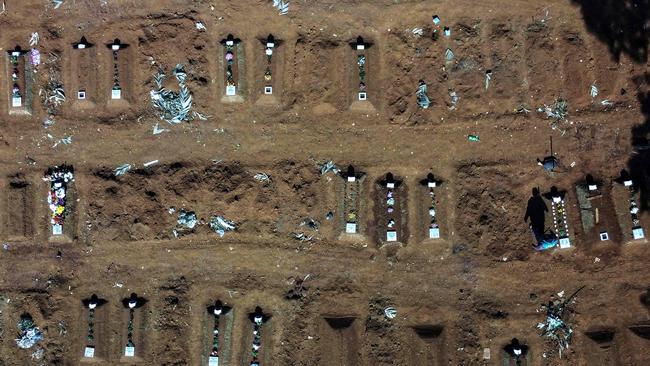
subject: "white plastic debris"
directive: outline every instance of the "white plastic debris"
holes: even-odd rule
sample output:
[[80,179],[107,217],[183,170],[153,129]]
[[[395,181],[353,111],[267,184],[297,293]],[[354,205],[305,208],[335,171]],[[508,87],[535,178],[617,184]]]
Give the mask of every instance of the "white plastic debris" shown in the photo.
[[416,93],[417,100],[418,104],[421,108],[426,109],[430,106],[430,101],[427,94],[427,85],[423,82],[425,81],[420,81],[419,85],[418,90]]
[[592,84],[590,90],[590,94],[592,98],[595,98],[598,94],[598,89],[595,84]]
[[53,6],[54,4],[54,9],[58,9],[63,3],[63,0],[52,0]]
[[445,52],[445,59],[448,61],[450,61],[454,59],[454,55],[453,51],[449,48],[447,48]]
[[39,41],[39,36],[38,32],[33,32],[31,35],[29,42],[30,47],[33,47],[37,45]]
[[235,226],[234,222],[228,220],[221,216],[212,216],[209,226],[221,237],[223,237],[227,231],[231,231],[235,230],[236,226]]
[[157,122],[153,128],[153,135],[155,135],[160,134],[164,132],[169,131],[168,129],[160,128],[158,123]]
[[490,87],[489,86],[491,79],[492,73],[491,71],[487,71],[485,74],[485,88],[486,90]]
[[197,216],[196,216],[195,212],[190,211],[186,211],[182,209],[179,212],[177,221],[178,225],[182,226],[189,229],[193,229],[196,225],[198,222]]
[[282,0],[273,0],[273,6],[279,11],[279,15],[286,15],[288,12],[289,6],[289,2],[286,2],[286,3]]
[[254,179],[255,179],[261,182],[270,182],[271,179],[270,178],[266,173],[258,173],[254,175]]
[[610,106],[614,104],[610,101],[606,99],[602,101],[601,100],[601,105],[608,106]]
[[28,349],[34,346],[35,344],[44,339],[44,336],[40,329],[34,324],[33,319],[29,316],[23,316],[20,320],[17,325],[21,332],[19,338],[16,339],[17,346],[22,349]]
[[147,162],[143,164],[144,167],[148,167],[156,164],[160,161],[158,160],[154,160]]
[[202,31],[207,31],[207,29],[203,23],[201,22],[196,22],[195,25],[197,30]]
[[132,165],[127,163],[119,166],[114,170],[115,177],[123,175],[127,172],[132,168]]
[[384,309],[384,313],[387,318],[390,319],[394,319],[397,315],[397,310],[393,307],[388,307]]
[[416,27],[417,28],[413,28],[411,31],[412,34],[417,37],[422,37],[424,34],[424,32],[422,28]]
[[450,90],[449,95],[451,99],[451,105],[449,108],[449,110],[455,110],[456,108],[460,98],[455,91],[451,91]]
[[324,175],[331,171],[332,173],[337,174],[338,174],[340,170],[338,168],[333,162],[334,161],[330,160],[320,165],[320,169],[321,175]]

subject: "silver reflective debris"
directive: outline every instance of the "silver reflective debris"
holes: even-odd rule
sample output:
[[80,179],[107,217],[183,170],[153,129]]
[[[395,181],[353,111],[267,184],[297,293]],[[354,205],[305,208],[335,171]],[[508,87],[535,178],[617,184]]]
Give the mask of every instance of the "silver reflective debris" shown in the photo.
[[321,175],[325,175],[329,172],[331,172],[335,174],[338,174],[340,170],[338,168],[333,162],[334,161],[330,160],[326,162],[322,164],[321,163],[319,167],[320,169]]
[[422,37],[424,34],[424,32],[422,28],[416,27],[417,28],[413,28],[411,32],[415,37]]
[[235,230],[236,226],[235,226],[234,222],[228,220],[221,216],[213,216],[209,224],[212,229],[221,237],[223,237],[227,231],[231,231]]
[[53,6],[54,4],[54,9],[58,9],[63,3],[63,0],[52,0]]
[[258,173],[254,175],[254,179],[255,179],[261,182],[270,182],[271,179],[270,178],[268,174],[264,173]]
[[388,307],[384,309],[384,315],[389,319],[394,319],[397,315],[397,310],[393,307]]
[[456,108],[460,98],[455,91],[451,91],[450,90],[449,95],[451,99],[451,105],[449,108],[449,110],[455,110]]
[[37,45],[39,41],[39,36],[38,32],[33,32],[31,35],[29,42],[30,47],[33,47]]
[[598,95],[598,89],[595,84],[592,84],[590,90],[590,95],[593,99],[594,98]]
[[564,120],[568,115],[568,104],[566,100],[559,98],[550,106],[545,105],[542,107],[538,108],[538,112],[545,113],[549,117],[558,120]]
[[492,75],[492,73],[491,71],[487,71],[485,74],[485,89],[487,90],[489,87]]
[[189,229],[193,229],[196,225],[198,221],[196,214],[192,211],[186,211],[182,208],[179,212],[177,221],[178,225]]
[[115,177],[123,175],[127,172],[132,168],[132,165],[127,163],[128,164],[123,164],[117,167],[114,171]]
[[447,48],[445,52],[445,59],[448,61],[450,61],[454,59],[454,55],[453,51],[449,48]]
[[157,122],[153,128],[153,135],[155,135],[160,134],[164,132],[169,131],[168,129],[160,128],[158,123]]
[[202,31],[207,31],[207,29],[203,23],[201,22],[196,22],[195,25],[197,30]]
[[190,121],[196,116],[191,113],[192,103],[192,96],[185,83],[187,75],[182,64],[177,64],[173,72],[178,82],[179,88],[179,92],[174,92],[164,88],[163,85],[166,75],[160,70],[154,77],[154,82],[156,86],[156,90],[152,90],[150,94],[153,106],[160,111],[159,118],[171,124],[178,124],[184,121]]
[[289,2],[285,2],[282,0],[273,0],[273,6],[279,11],[279,15],[286,15],[288,12],[289,6]]
[[416,93],[417,100],[418,104],[421,108],[426,109],[430,106],[430,101],[427,95],[427,85],[421,80],[419,84],[418,90]]

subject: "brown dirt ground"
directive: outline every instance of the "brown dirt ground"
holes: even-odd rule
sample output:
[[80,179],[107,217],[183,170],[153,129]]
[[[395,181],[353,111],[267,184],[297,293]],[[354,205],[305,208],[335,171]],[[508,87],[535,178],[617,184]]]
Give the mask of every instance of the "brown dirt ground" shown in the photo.
[[[0,69],[0,237],[9,247],[0,254],[0,365],[81,365],[87,314],[80,301],[95,293],[109,302],[98,309],[96,332],[98,365],[207,365],[208,335],[213,323],[204,308],[219,298],[234,308],[224,326],[222,365],[248,365],[252,327],[246,315],[259,305],[272,316],[263,331],[263,365],[503,365],[500,349],[514,336],[531,346],[530,365],[650,365],[650,319],[648,242],[629,242],[626,195],[612,181],[629,163],[648,172],[647,154],[633,152],[631,143],[646,133],[649,118],[648,0],[624,1],[628,6],[550,0],[543,5],[533,1],[291,1],[289,15],[280,17],[268,1],[66,0],[57,11],[45,0],[6,1],[6,12],[0,15],[0,47],[4,52],[18,44],[27,50],[30,33],[38,30],[43,63],[36,72],[31,116],[9,113],[10,72],[4,55]],[[532,187],[546,191],[554,185],[566,191],[573,248],[539,253],[530,248],[533,239],[523,219]],[[169,74],[177,62],[185,65],[196,109],[211,118],[173,126],[158,120],[149,99],[153,75],[159,67]],[[608,223],[620,223],[623,235],[608,243],[597,242],[593,233],[583,233],[575,187],[589,173],[606,183]],[[555,348],[538,335],[539,306],[559,291],[571,292],[582,286],[571,315],[576,335],[569,351],[560,361]],[[63,238],[49,237],[46,185],[40,178],[47,167],[66,162],[75,168],[71,207]],[[400,245],[381,246],[377,239],[380,193],[374,183],[391,172],[403,182]],[[334,175],[320,176],[316,163],[332,159],[342,168],[351,164],[366,175],[359,186],[360,235],[341,235],[343,178]],[[222,104],[224,70],[219,41],[230,33],[242,40],[242,67],[238,69],[243,102]],[[237,230],[220,239],[205,224],[174,238],[175,215],[168,214],[169,207],[192,209],[203,222],[218,213],[237,223]],[[430,171],[444,181],[437,191],[442,240],[425,240],[427,194],[419,185]],[[28,312],[45,334],[43,359],[31,360],[32,351],[16,348],[17,319]],[[39,91],[57,70],[69,99],[55,114],[56,125],[46,128],[41,124],[46,114]],[[348,45],[360,35],[373,46],[367,50],[369,103],[351,105],[357,89],[356,52]],[[148,300],[135,316],[136,360],[122,359],[128,313],[120,302],[133,291]],[[265,56],[261,40],[271,33],[280,41],[274,55],[274,101],[260,102]],[[104,45],[116,38],[130,45],[118,59],[125,100],[109,101],[113,70],[111,53]],[[564,96],[570,104],[568,121],[558,130],[535,108]],[[566,171],[549,176],[534,161],[549,153],[549,134]],[[432,107],[419,110],[415,96],[419,79],[427,81]],[[433,13],[452,29],[451,37],[431,41]],[[287,300],[285,294],[308,274],[303,298]],[[70,46],[83,36],[96,46],[81,53]],[[87,104],[72,101],[83,84],[91,95]],[[136,166],[118,179],[111,172],[123,162]],[[319,222],[317,233],[299,225],[308,216]],[[311,242],[296,241],[291,233],[301,231],[315,237]],[[386,306],[395,306],[399,315],[390,321],[382,315]],[[450,90],[461,96],[457,109],[450,111]],[[615,334],[611,343],[597,343],[603,331]],[[53,146],[57,139],[72,135],[73,144]],[[650,235],[650,215],[644,211],[640,220]],[[601,92],[593,101],[588,90],[595,81]],[[252,177],[262,171],[272,180],[263,184]],[[485,70],[492,70],[491,86],[484,90]],[[444,49],[451,48],[456,58],[445,62]],[[152,135],[156,122],[170,131]],[[423,38],[410,33],[415,26],[424,28]],[[195,30],[197,20],[206,24],[207,33]],[[481,142],[467,142],[468,134],[480,135]],[[147,169],[141,164],[156,159],[161,162]],[[513,112],[523,105],[532,111],[527,114]],[[483,348],[491,348],[491,358],[483,359]],[[606,9],[600,20],[593,10]]]

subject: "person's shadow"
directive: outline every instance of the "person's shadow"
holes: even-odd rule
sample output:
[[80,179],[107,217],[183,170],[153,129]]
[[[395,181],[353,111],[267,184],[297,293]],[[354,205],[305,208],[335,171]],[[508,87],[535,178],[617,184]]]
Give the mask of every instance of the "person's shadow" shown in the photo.
[[539,189],[536,187],[532,189],[532,195],[528,201],[527,208],[524,220],[526,223],[530,218],[530,224],[533,231],[536,237],[541,237],[545,230],[545,216],[547,211],[548,213],[548,208],[541,195]]

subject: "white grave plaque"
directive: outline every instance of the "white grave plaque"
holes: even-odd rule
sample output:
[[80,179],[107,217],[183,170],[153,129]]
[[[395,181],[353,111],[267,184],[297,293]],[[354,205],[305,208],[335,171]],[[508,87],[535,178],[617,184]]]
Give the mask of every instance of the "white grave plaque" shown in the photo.
[[356,47],[357,50],[363,50],[365,49],[365,45],[363,44],[357,44]]
[[440,232],[439,228],[429,228],[429,238],[434,239],[436,239],[440,238]]
[[270,86],[266,86],[264,89],[264,94],[269,95],[273,94],[272,93],[272,87]]
[[387,242],[396,242],[397,240],[397,233],[395,230],[391,230],[386,232],[386,238]]
[[601,232],[599,235],[601,241],[605,241],[609,240],[609,237],[607,232]]
[[218,366],[219,364],[219,358],[216,356],[210,356],[208,366]]
[[111,49],[114,51],[118,51],[120,49],[120,45],[116,44],[112,44],[114,45],[111,45]]
[[274,48],[275,44],[272,42],[267,42],[266,45],[267,48]]
[[84,357],[89,358],[94,358],[95,348],[91,346],[86,346],[84,352]]
[[356,181],[356,177],[354,176],[348,176],[347,179],[348,182],[354,182]]
[[389,182],[386,184],[387,188],[391,189],[395,188],[395,183],[391,182]]
[[85,49],[86,47],[86,45],[84,44],[78,44],[78,49]]
[[627,180],[623,182],[623,183],[625,187],[629,187],[632,186],[632,180]]
[[227,46],[232,46],[234,45],[234,41],[231,40],[227,40],[226,43]]
[[571,247],[570,243],[570,239],[567,237],[562,237],[564,238],[560,238],[559,241],[560,248],[565,249],[565,248],[569,248]]
[[83,100],[86,99],[86,92],[83,90],[79,90],[78,93],[78,98],[79,100]]
[[236,94],[236,86],[232,85],[228,85],[227,87],[226,85],[226,95],[229,96],[235,96]]
[[367,100],[367,93],[365,92],[359,92],[358,97],[359,101],[363,101]]
[[131,346],[126,346],[124,352],[124,356],[129,357],[134,357],[135,355],[135,348]]
[[596,191],[597,189],[597,185],[593,184],[589,185],[588,186],[588,190],[591,191]]
[[644,237],[644,233],[643,228],[639,227],[635,227],[632,231],[633,237],[635,240],[643,239]]
[[22,106],[22,98],[20,97],[12,97],[12,107],[17,108]]
[[62,235],[63,233],[63,226],[59,224],[56,224],[52,225],[52,231],[53,235]]
[[436,186],[436,182],[428,182],[428,184],[427,184],[429,188],[435,188]]
[[356,223],[352,223],[348,222],[347,224],[346,222],[346,233],[351,234],[355,234],[357,231],[357,225]]
[[121,98],[121,89],[112,89],[111,95],[111,99],[116,100],[122,99]]

